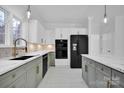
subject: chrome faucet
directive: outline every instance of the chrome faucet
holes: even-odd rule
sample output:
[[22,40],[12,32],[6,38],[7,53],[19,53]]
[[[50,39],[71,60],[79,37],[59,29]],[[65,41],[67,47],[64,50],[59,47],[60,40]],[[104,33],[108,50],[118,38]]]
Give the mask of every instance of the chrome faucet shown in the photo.
[[25,41],[26,46],[25,47],[25,52],[27,52],[27,41],[25,39],[21,38],[17,38],[14,43],[14,56],[16,56],[16,49],[17,51],[16,43],[18,40],[22,40]]

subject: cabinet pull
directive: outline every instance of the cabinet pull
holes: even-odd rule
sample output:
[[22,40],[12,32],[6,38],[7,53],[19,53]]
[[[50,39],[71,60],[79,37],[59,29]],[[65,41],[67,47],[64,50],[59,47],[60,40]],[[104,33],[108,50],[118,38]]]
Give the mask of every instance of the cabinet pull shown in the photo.
[[39,66],[37,66],[37,68],[36,73],[39,74]]
[[85,67],[85,72],[88,72],[88,68],[86,64]]
[[14,84],[12,87],[12,88],[16,88]]
[[107,88],[111,88],[111,81],[109,79],[107,82]]
[[105,69],[101,68],[102,71],[105,71],[103,70]]
[[15,78],[17,76],[14,74],[13,73],[12,78]]

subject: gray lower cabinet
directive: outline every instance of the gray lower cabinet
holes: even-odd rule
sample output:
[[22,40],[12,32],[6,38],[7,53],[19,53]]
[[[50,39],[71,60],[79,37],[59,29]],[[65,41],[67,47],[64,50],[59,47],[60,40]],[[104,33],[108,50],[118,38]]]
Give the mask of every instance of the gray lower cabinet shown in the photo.
[[51,66],[55,66],[55,52],[50,52],[48,55],[48,65]]
[[96,80],[95,69],[95,65],[93,61],[89,59],[88,60],[88,86],[92,88],[96,87],[95,82],[96,84]]
[[25,73],[19,77],[15,82],[14,80],[14,84],[13,82],[9,87],[10,88],[25,88],[27,86],[25,85],[26,79],[26,73]]
[[31,88],[37,87],[37,86],[40,82],[42,78],[42,61],[41,57],[39,58],[38,58],[32,61],[32,63],[27,64],[26,68],[27,78],[26,87]]
[[100,70],[96,70],[96,87],[99,88],[110,88],[110,81],[112,79],[101,71]]
[[124,73],[118,72],[120,71],[112,70],[112,80],[111,87],[114,88],[123,88],[124,86]]
[[[0,88],[7,88],[7,87],[10,87],[11,84],[14,84],[14,82],[18,82],[19,77],[20,77],[22,76],[25,75],[26,72],[25,71],[23,66],[16,69],[5,74],[0,76]],[[22,84],[19,84],[22,85]],[[20,83],[21,83],[21,82]],[[25,86],[24,87],[25,87]]]
[[29,88],[33,88],[37,87],[37,86],[40,82],[42,79],[42,57],[38,57],[40,58],[37,58],[33,60],[32,61],[27,63],[27,64],[21,66],[5,74],[0,76],[0,88],[9,88],[7,87],[12,88],[26,88],[24,87]]
[[36,65],[33,65],[32,67],[27,70],[27,80],[26,85],[27,83],[26,87],[31,88],[36,87]]
[[43,72],[42,67],[42,62],[36,65],[36,86],[39,84],[42,79],[42,70]]
[[85,57],[82,61],[82,76],[85,82],[88,84],[88,70],[87,61]]
[[98,63],[98,62],[95,61],[85,57],[82,57],[82,76],[84,80],[88,86],[88,87],[95,88],[107,88],[111,87],[111,68],[108,67]]

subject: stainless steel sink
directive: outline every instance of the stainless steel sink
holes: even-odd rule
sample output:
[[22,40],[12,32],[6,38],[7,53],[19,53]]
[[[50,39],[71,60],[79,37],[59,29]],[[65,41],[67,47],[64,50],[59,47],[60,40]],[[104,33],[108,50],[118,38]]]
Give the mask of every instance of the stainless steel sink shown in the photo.
[[35,57],[33,56],[22,56],[20,57],[19,57],[11,59],[9,60],[24,60],[28,59],[32,57]]

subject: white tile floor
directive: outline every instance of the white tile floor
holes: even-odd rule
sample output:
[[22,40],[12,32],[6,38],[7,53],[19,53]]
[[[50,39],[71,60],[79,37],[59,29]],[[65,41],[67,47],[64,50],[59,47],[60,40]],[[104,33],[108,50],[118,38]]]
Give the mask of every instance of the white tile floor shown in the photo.
[[39,85],[38,88],[87,88],[87,86],[83,80],[81,74],[81,69],[70,69],[69,67],[63,66],[59,66],[55,67],[50,67],[47,73],[44,78]]

